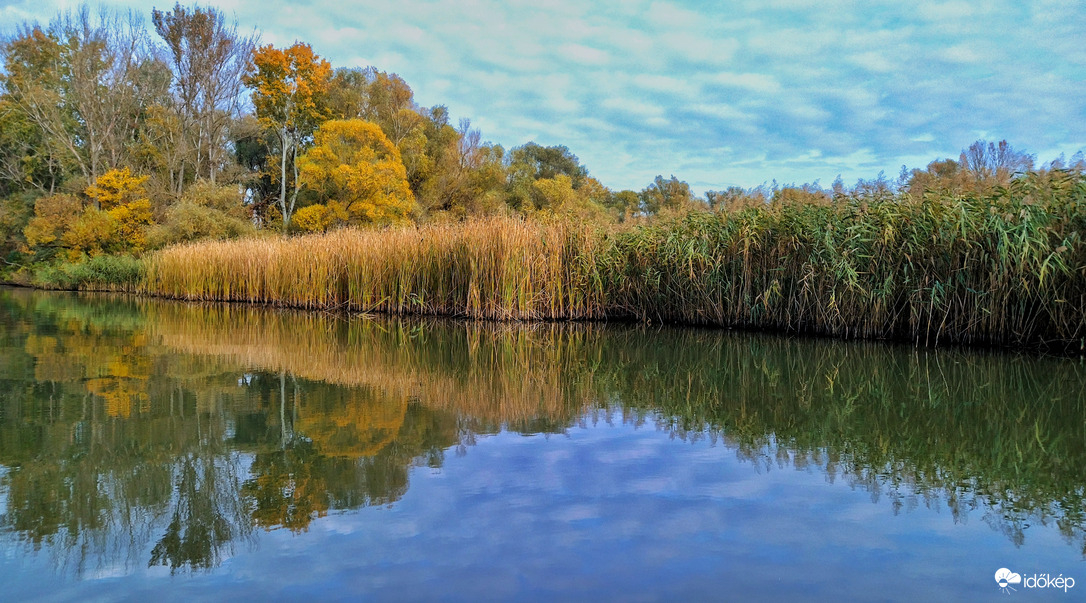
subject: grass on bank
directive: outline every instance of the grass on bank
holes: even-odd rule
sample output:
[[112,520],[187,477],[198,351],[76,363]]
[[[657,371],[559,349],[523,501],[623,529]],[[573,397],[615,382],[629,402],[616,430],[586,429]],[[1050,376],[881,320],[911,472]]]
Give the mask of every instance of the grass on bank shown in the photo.
[[197,243],[165,249],[148,257],[144,292],[191,300],[225,300],[407,314],[433,314],[495,319],[576,319],[619,318],[770,329],[851,337],[900,339],[926,343],[977,343],[1081,348],[1086,334],[1086,249],[1081,238],[1086,225],[1086,181],[1078,177],[1045,182],[1024,178],[986,195],[955,197],[950,195],[849,197],[827,204],[779,204],[720,213],[696,212],[613,230],[581,224],[537,223],[506,218],[387,230],[347,230],[285,240],[247,240]]
[[69,261],[57,258],[49,262],[33,266],[5,275],[4,279],[13,284],[52,290],[81,290],[134,292],[139,290],[144,278],[146,264],[144,260],[126,255],[99,255],[76,261]]

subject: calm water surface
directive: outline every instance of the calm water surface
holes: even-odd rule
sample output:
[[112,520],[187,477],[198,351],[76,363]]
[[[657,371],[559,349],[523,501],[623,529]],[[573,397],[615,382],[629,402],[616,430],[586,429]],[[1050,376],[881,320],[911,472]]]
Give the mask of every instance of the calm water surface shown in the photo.
[[1086,599],[1086,368],[1077,360],[782,338],[714,331],[590,325],[483,325],[444,321],[375,319],[0,289],[0,600],[537,600],[1004,600],[993,577],[997,569],[1078,580],[1070,590],[1017,587],[1009,599],[1072,600]]

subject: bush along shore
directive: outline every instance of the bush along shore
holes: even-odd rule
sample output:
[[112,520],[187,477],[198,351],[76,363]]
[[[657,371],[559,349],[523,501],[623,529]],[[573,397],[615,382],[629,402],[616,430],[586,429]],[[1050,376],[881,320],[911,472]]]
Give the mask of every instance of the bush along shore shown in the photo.
[[781,203],[715,212],[696,211],[632,225],[607,227],[556,221],[546,223],[504,218],[479,219],[463,223],[379,230],[343,230],[295,238],[202,242],[168,248],[147,256],[140,292],[187,300],[243,301],[305,308],[513,320],[619,319],[763,329],[844,337],[901,340],[925,345],[970,344],[1043,348],[1051,351],[1082,352],[1086,335],[1086,249],[1081,238],[1086,226],[1086,181],[1075,177],[1039,185],[1035,178],[1023,178],[986,194],[959,196],[945,194],[848,196],[822,203]]

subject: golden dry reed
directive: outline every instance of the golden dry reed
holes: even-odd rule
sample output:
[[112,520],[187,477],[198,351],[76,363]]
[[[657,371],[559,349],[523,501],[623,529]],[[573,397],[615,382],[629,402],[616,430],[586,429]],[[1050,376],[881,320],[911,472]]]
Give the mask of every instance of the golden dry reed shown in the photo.
[[204,242],[169,248],[150,256],[143,291],[178,299],[259,302],[295,307],[406,314],[451,315],[490,319],[582,319],[603,317],[603,290],[592,257],[602,240],[590,227],[565,224],[540,225],[512,219],[488,219],[457,225],[439,225],[378,230],[344,230],[283,240],[255,239],[221,242]]

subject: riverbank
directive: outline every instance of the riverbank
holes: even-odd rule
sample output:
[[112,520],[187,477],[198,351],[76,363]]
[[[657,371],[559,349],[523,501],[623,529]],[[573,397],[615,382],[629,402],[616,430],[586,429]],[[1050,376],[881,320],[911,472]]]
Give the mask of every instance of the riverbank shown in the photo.
[[696,212],[622,228],[497,218],[454,224],[379,230],[347,230],[282,240],[269,239],[195,243],[150,254],[140,292],[184,300],[253,302],[313,309],[451,316],[506,320],[630,320],[750,328],[854,338],[901,340],[923,344],[976,344],[1081,351],[1086,333],[1086,249],[1080,240],[1086,220],[1086,193],[1044,198],[999,190],[992,195],[960,199],[947,197],[850,199],[828,204],[781,204],[722,213]]

